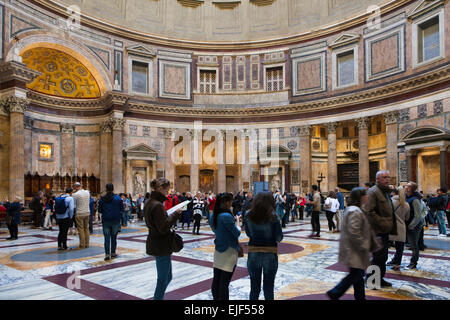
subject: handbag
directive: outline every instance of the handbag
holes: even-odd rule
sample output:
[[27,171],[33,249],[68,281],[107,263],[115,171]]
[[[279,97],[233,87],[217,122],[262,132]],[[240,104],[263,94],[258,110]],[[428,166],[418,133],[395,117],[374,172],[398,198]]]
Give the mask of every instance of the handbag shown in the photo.
[[173,252],[180,252],[183,248],[184,247],[183,238],[174,231],[172,231],[171,234],[171,248]]

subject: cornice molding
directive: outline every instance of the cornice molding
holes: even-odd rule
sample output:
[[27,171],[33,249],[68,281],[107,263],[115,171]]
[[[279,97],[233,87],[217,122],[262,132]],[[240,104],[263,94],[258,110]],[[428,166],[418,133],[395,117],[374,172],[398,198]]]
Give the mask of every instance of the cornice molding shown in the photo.
[[37,77],[42,74],[41,72],[28,68],[25,64],[13,61],[11,61],[4,63],[0,64],[0,83],[4,83],[12,80],[16,80],[21,81],[25,83],[29,83],[33,81]]

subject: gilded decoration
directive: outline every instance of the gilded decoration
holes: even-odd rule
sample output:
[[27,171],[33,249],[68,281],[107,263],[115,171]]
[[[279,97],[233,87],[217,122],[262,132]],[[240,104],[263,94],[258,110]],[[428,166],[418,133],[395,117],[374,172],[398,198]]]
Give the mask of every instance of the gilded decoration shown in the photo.
[[22,56],[23,62],[26,66],[43,73],[35,79],[32,83],[27,84],[27,88],[42,93],[57,96],[75,98],[97,98],[101,96],[99,87],[94,77],[88,69],[79,61],[73,57],[61,51],[49,48],[44,48],[40,47],[31,49],[24,52]]

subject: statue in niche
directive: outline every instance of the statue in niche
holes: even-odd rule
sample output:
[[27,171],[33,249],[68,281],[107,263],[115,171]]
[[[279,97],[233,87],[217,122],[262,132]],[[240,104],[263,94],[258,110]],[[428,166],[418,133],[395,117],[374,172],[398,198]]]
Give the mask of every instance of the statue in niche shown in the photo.
[[270,183],[270,190],[275,193],[278,188],[281,192],[281,178],[279,174],[279,173],[273,176]]
[[138,172],[136,172],[134,176],[134,194],[140,194],[138,193],[145,194],[146,190],[146,186],[144,181],[140,173]]

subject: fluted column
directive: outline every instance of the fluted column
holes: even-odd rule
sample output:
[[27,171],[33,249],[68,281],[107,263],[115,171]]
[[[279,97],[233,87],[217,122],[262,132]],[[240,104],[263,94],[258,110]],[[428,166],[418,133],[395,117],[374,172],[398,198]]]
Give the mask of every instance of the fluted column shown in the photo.
[[244,130],[241,136],[243,140],[242,141],[243,151],[242,149],[243,154],[242,175],[243,184],[244,188],[244,191],[250,191],[251,189],[250,183],[251,179],[251,173],[250,158],[249,147],[250,149],[249,142],[249,138],[250,134],[248,129],[244,129]]
[[112,117],[110,121],[111,121],[112,133],[112,181],[114,188],[115,193],[120,193],[124,192],[123,166],[123,156],[122,152],[123,148],[123,134],[124,122],[125,122],[123,118],[116,118]]
[[[174,188],[175,184],[175,167],[174,160],[176,159],[172,159],[172,154],[174,147],[174,141],[173,139],[174,129],[169,128],[165,128],[164,130],[165,138],[165,178],[169,180],[171,184],[171,188]],[[156,176],[156,171],[155,173],[155,178]]]
[[311,146],[311,135],[312,127],[309,125],[299,127],[300,131],[299,130],[300,140],[300,158],[301,192],[305,193],[309,192],[312,185],[312,169]]
[[101,191],[105,190],[106,183],[112,183],[112,174],[111,170],[112,166],[112,144],[111,146],[112,139],[111,135],[112,131],[110,120],[106,120],[100,124],[100,169],[100,189]]
[[226,156],[225,131],[223,130],[218,130],[217,139],[218,139],[217,148],[217,152],[218,174],[218,193],[221,193],[226,192]]
[[369,182],[370,178],[369,160],[368,139],[368,132],[369,118],[365,117],[356,119],[359,130],[358,138],[359,142],[359,182],[360,186],[364,186],[364,183]]
[[328,136],[328,190],[334,190],[335,187],[337,187],[337,151],[336,138],[336,134],[337,122],[331,122],[327,124]]
[[24,112],[27,110],[28,100],[12,96],[3,100],[2,103],[6,110],[9,111],[10,119],[10,133],[9,168],[9,200],[13,201],[15,196],[20,196],[24,201]]
[[392,112],[384,113],[385,122],[386,126],[386,168],[390,173],[390,181],[393,185],[397,185],[399,183],[398,174],[398,153],[397,146],[398,140],[397,136],[398,132],[397,127],[398,116],[398,112],[394,111]]

